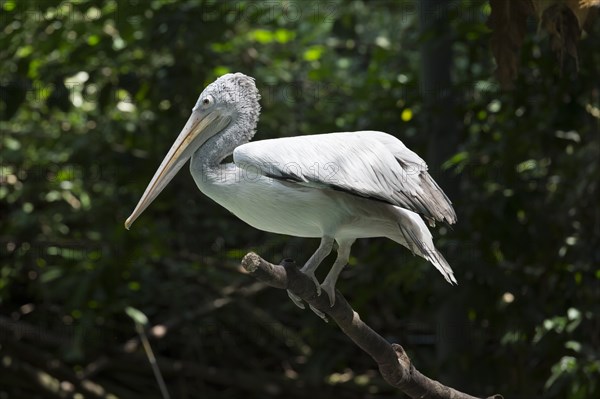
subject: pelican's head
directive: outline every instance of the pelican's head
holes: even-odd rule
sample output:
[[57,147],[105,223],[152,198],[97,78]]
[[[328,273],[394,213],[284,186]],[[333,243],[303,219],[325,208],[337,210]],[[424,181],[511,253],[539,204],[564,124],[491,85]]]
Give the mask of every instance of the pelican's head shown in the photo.
[[249,141],[255,132],[260,107],[258,102],[260,98],[253,78],[240,73],[225,74],[206,87],[199,97],[188,120],[151,180],[135,209],[125,222],[125,226],[128,230],[131,225],[152,202],[196,151],[209,139],[226,130],[228,126],[235,124],[239,134],[235,139],[239,144]]

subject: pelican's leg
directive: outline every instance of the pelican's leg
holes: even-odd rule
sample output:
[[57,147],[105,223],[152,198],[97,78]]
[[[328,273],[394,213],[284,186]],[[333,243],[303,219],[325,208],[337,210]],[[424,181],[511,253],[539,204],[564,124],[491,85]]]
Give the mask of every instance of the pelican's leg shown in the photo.
[[325,236],[321,240],[319,247],[311,257],[300,270],[302,272],[308,276],[311,277],[317,288],[318,295],[320,295],[321,288],[319,283],[315,275],[315,271],[325,258],[331,253],[333,246],[334,242],[334,238]]
[[[320,264],[331,252],[334,241],[334,237],[324,236],[321,240],[320,244],[316,251],[300,270],[302,272],[312,278],[317,288],[317,292],[320,296],[321,289],[320,285],[315,275],[315,271]],[[295,295],[288,290],[288,295],[293,302],[301,309],[305,308],[301,298]]]
[[338,244],[337,257],[330,271],[326,277],[321,287],[328,295],[330,300],[330,304],[333,308],[335,301],[335,286],[340,273],[344,267],[348,262],[350,254],[350,250],[354,240],[338,240]]

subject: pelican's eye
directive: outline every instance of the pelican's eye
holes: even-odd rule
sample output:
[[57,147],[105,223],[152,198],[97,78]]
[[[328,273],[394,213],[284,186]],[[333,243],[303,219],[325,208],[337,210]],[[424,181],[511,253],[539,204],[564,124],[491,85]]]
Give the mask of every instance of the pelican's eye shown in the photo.
[[202,104],[204,108],[211,106],[213,103],[214,105],[214,98],[210,95],[208,95],[202,100]]

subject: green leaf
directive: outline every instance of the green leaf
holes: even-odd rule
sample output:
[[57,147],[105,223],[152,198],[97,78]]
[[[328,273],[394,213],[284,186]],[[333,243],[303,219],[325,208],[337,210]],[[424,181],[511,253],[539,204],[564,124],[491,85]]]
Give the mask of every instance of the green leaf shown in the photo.
[[309,47],[304,53],[303,56],[304,60],[309,61],[315,61],[320,59],[324,51],[324,46],[318,45],[317,45]]
[[518,173],[522,173],[526,171],[535,169],[537,166],[537,161],[533,159],[530,159],[520,163],[516,166],[516,170]]
[[443,163],[442,167],[445,171],[446,170],[454,166],[456,166],[467,160],[469,155],[467,151],[461,151],[452,156],[452,157],[445,162]]
[[7,1],[3,3],[2,7],[4,10],[5,11],[9,12],[15,9],[16,8],[16,4],[15,1]]
[[257,29],[251,32],[250,33],[250,38],[253,40],[258,42],[262,44],[266,44],[272,42],[274,38],[274,36],[272,32],[264,29]]
[[283,44],[288,42],[289,41],[294,39],[296,35],[295,32],[285,29],[277,29],[275,32],[275,37],[276,41]]
[[137,325],[141,325],[144,326],[148,325],[148,319],[146,315],[142,312],[134,307],[129,307],[129,306],[125,308],[126,315],[127,314]]
[[88,37],[87,41],[90,46],[94,46],[98,44],[100,41],[100,37],[97,35],[92,35]]
[[27,57],[32,54],[33,50],[33,46],[29,45],[27,45],[22,47],[21,47],[17,50],[16,55],[17,58],[23,58]]
[[576,341],[568,341],[565,343],[565,347],[568,349],[570,349],[576,352],[580,352],[582,347],[581,343],[580,343]]
[[58,267],[54,267],[43,272],[40,276],[40,281],[45,284],[62,277],[64,273],[63,274],[63,269]]

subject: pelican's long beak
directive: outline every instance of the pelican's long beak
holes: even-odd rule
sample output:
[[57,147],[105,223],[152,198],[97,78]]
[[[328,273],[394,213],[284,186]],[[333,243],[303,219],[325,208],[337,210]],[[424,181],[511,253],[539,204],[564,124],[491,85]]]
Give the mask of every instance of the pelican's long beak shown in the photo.
[[204,142],[224,128],[229,122],[229,118],[223,116],[216,110],[208,112],[199,109],[195,109],[159,167],[146,189],[143,195],[132,213],[125,222],[125,228],[129,229],[132,224],[151,203],[172,179],[192,155]]

